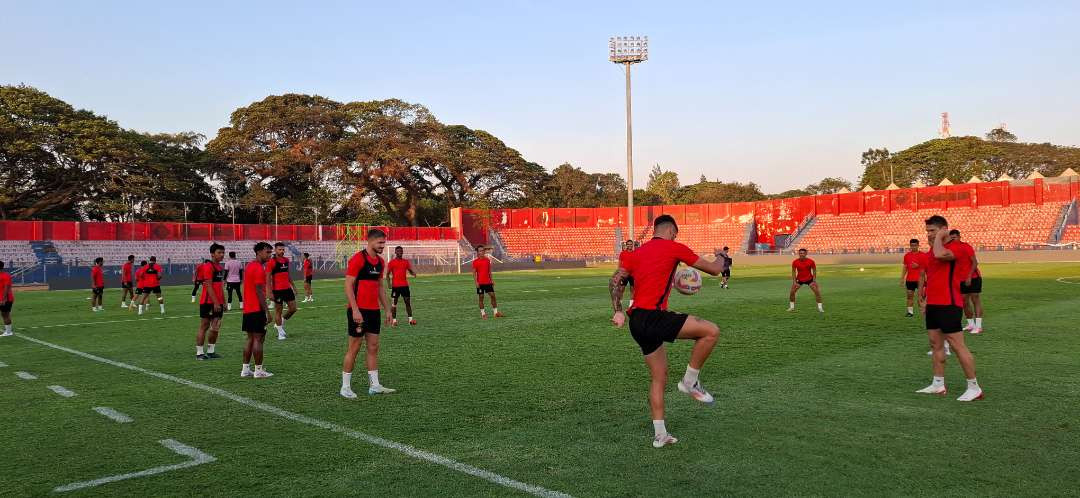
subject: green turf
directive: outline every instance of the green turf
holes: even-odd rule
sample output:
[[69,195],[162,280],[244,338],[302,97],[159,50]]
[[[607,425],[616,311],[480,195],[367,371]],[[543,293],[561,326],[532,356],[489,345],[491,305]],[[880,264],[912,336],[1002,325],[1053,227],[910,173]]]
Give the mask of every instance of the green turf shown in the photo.
[[[949,398],[914,395],[931,377],[925,335],[918,318],[904,318],[898,266],[820,268],[827,314],[816,313],[809,291],[802,292],[797,313],[786,313],[788,268],[736,268],[731,290],[720,290],[712,279],[697,297],[674,296],[671,306],[718,322],[722,338],[701,379],[719,400],[713,408],[700,405],[673,389],[688,359],[689,343],[669,347],[672,381],[668,396],[668,428],[682,440],[675,447],[653,450],[646,396],[648,377],[639,351],[627,332],[610,327],[605,270],[499,273],[495,277],[504,319],[480,321],[469,276],[426,276],[413,281],[418,326],[384,331],[380,375],[399,394],[348,401],[337,396],[344,340],[341,281],[316,281],[316,307],[301,306],[283,343],[268,337],[266,365],[277,376],[266,380],[240,379],[240,315],[226,314],[217,361],[194,361],[195,310],[184,287],[166,288],[168,319],[140,319],[118,309],[118,290],[106,290],[107,312],[92,315],[82,292],[27,292],[17,295],[16,333],[215,387],[291,411],[412,446],[519,481],[578,496],[853,495],[1075,495],[1080,474],[1080,336],[1077,331],[1080,286],[1055,281],[1061,276],[1080,276],[1080,264],[985,265],[986,334],[968,338],[987,397],[982,403],[959,404],[964,379],[954,359],[948,363]],[[45,495],[58,485],[184,461],[156,443],[169,437],[215,456],[215,463],[71,493],[150,496],[235,495],[250,491],[262,496],[502,496],[522,493],[333,432],[287,420],[199,390],[10,337],[0,339],[0,391],[2,457],[0,461],[0,495]],[[120,425],[90,410],[97,405],[111,407],[136,419]],[[63,399],[45,388],[58,383],[79,395]],[[361,393],[367,380],[359,367],[353,386]],[[39,380],[19,380],[14,371],[31,371]],[[74,322],[79,326],[32,328]]]

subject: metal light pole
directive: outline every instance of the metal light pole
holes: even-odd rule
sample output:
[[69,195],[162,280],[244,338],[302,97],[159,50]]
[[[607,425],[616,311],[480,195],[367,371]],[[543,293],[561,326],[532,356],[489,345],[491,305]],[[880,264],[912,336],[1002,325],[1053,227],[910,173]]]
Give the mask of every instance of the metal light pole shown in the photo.
[[609,62],[625,65],[626,129],[627,167],[627,189],[628,221],[629,240],[636,240],[636,235],[634,230],[633,173],[632,144],[632,110],[631,87],[631,64],[643,62],[648,59],[648,37],[634,36],[636,37],[610,37],[609,42]]

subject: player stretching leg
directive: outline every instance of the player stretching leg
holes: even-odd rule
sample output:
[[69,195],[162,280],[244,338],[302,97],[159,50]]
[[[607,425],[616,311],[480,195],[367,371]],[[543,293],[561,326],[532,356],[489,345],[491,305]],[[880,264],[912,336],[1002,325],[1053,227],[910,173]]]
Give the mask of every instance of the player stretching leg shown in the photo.
[[304,278],[304,282],[305,298],[302,302],[313,302],[314,300],[312,292],[312,287],[311,285],[313,277],[313,264],[310,257],[310,254],[305,252],[303,255],[303,261],[302,265]]
[[[196,359],[201,361],[220,357],[215,351],[216,343],[224,310],[224,295],[223,282],[225,278],[225,270],[221,263],[224,257],[224,246],[213,242],[209,248],[211,259],[198,266],[196,274],[197,280],[201,285],[203,290],[199,302],[199,315],[201,320],[196,339]],[[204,343],[206,348],[204,353]]]
[[816,280],[817,275],[816,268],[816,263],[811,259],[807,257],[807,250],[804,248],[798,250],[798,258],[792,262],[792,285],[789,294],[789,306],[788,311],[795,311],[796,294],[803,285],[808,285],[815,295],[818,312],[824,312],[823,307],[821,294],[819,286]]
[[[295,286],[289,274],[289,259],[284,256],[285,244],[277,241],[274,246],[274,257],[266,263],[267,282],[266,286],[274,297],[275,325],[278,335],[278,340],[286,340],[286,332],[283,323],[288,320],[296,313],[297,309],[295,298]],[[287,306],[287,311],[283,312],[283,304]]]
[[[271,257],[273,249],[271,245],[265,242],[258,242],[254,247],[255,259],[248,263],[246,268],[247,278],[243,279],[244,292],[248,293],[249,299],[241,302],[243,312],[242,329],[247,335],[243,353],[243,361],[241,377],[267,378],[274,375],[265,370],[263,363],[263,348],[267,325],[271,319],[267,304],[267,299],[265,282],[266,276],[264,268],[267,262]],[[253,359],[255,364],[255,369],[253,373],[250,365]]]
[[906,317],[914,317],[914,306],[916,299],[921,300],[921,296],[917,295],[919,284],[926,262],[926,253],[920,252],[918,239],[913,238],[909,242],[909,252],[904,254],[901,276],[901,286],[906,288],[906,304],[907,306]]
[[379,229],[370,229],[366,237],[368,247],[352,256],[348,263],[345,278],[345,293],[347,301],[346,316],[348,340],[348,346],[344,357],[340,395],[348,399],[355,399],[356,395],[351,388],[351,378],[358,352],[366,342],[367,348],[365,360],[369,378],[369,395],[392,393],[396,391],[382,386],[379,380],[378,369],[379,336],[381,328],[381,310],[389,311],[389,300],[381,283],[384,276],[384,262],[380,255],[385,250],[386,234]]
[[484,302],[484,295],[489,294],[493,313],[496,318],[505,316],[498,311],[491,270],[491,262],[487,254],[487,248],[480,244],[477,248],[477,255],[472,264],[477,291],[480,313],[482,320],[487,318]]
[[[674,241],[679,229],[670,215],[663,215],[654,220],[654,238],[640,246],[616,271],[609,282],[609,286],[614,312],[612,323],[618,328],[628,321],[630,333],[641,349],[651,377],[649,399],[654,431],[653,446],[657,448],[676,443],[677,439],[666,431],[664,407],[664,393],[667,380],[668,361],[664,342],[672,342],[676,339],[689,339],[695,341],[684,376],[676,387],[699,402],[712,403],[714,399],[704,388],[699,380],[699,374],[718,340],[719,328],[712,322],[694,316],[668,311],[667,304],[672,279],[680,262],[714,275],[721,273],[722,263],[708,261],[698,257],[689,247]],[[621,303],[627,276],[635,279],[635,304],[629,309],[629,318],[624,314]]]
[[11,313],[14,303],[14,297],[12,280],[10,274],[4,271],[4,262],[0,260],[0,313],[4,326],[3,332],[0,333],[0,337],[13,336]]
[[962,241],[959,230],[950,230],[950,237],[961,245],[963,255],[957,254],[957,270],[962,279],[961,286],[961,293],[964,297],[965,316],[967,320],[964,330],[976,335],[982,333],[982,322],[983,310],[981,301],[982,279],[978,266],[978,262],[974,247]]
[[929,339],[932,347],[933,377],[932,384],[916,392],[920,393],[944,395],[947,391],[944,380],[945,359],[944,344],[950,344],[967,378],[967,388],[957,401],[971,401],[983,398],[983,392],[976,379],[974,358],[964,343],[961,321],[963,314],[963,298],[960,292],[961,275],[957,272],[957,256],[963,249],[957,242],[949,240],[947,221],[942,216],[934,215],[926,220],[926,230],[931,247],[926,270],[927,299],[922,304]]
[[411,325],[416,325],[411,305],[411,293],[408,280],[408,275],[411,274],[415,279],[416,275],[411,266],[411,262],[407,259],[403,258],[403,249],[400,245],[395,248],[395,257],[387,265],[387,277],[391,290],[392,303],[391,308],[391,325],[395,327],[398,323],[396,318],[397,306],[399,297],[403,299],[405,304],[409,323]]
[[134,301],[135,297],[132,275],[134,263],[134,255],[129,255],[121,270],[122,298],[121,309],[129,308],[128,300],[129,296],[132,302]]
[[104,311],[103,302],[104,279],[103,264],[103,257],[98,257],[94,259],[94,264],[91,269],[92,281],[92,311],[97,312]]
[[228,296],[226,307],[227,310],[232,310],[233,293],[235,292],[239,301],[239,305],[243,308],[243,296],[241,290],[243,278],[244,268],[242,263],[236,259],[236,252],[229,251],[229,260],[224,265],[226,273],[226,287]]

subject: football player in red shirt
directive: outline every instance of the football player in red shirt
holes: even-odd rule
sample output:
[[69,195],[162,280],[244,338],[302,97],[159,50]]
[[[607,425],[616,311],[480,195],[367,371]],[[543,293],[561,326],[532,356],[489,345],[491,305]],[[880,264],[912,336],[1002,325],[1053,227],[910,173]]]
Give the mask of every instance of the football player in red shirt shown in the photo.
[[[285,244],[277,241],[274,246],[274,255],[266,264],[267,292],[273,296],[275,315],[275,325],[278,335],[278,340],[286,340],[286,332],[284,326],[284,322],[292,317],[297,311],[295,299],[295,287],[289,273],[289,259],[284,256]],[[287,306],[287,310],[283,315],[282,306]]]
[[135,272],[135,295],[129,305],[129,310],[134,310],[137,301],[139,301],[138,305],[139,314],[142,314],[143,306],[141,302],[144,291],[145,271],[148,264],[147,260],[141,260],[138,268]]
[[311,284],[313,279],[313,262],[311,261],[310,254],[304,251],[302,264],[304,279],[305,298],[302,302],[312,302],[314,301]]
[[[669,215],[661,215],[654,221],[653,238],[633,251],[632,255],[622,263],[612,276],[609,286],[614,312],[612,323],[618,328],[628,321],[631,335],[640,347],[651,376],[649,401],[654,430],[653,446],[657,448],[676,443],[677,439],[667,432],[664,415],[664,394],[669,366],[664,342],[673,342],[677,339],[689,339],[695,341],[685,375],[676,387],[699,402],[712,403],[714,398],[704,389],[698,378],[700,370],[712,351],[718,339],[719,329],[714,323],[697,317],[667,310],[667,303],[673,280],[680,262],[715,276],[722,271],[722,263],[709,261],[698,257],[689,247],[674,241],[678,232],[676,221]],[[634,304],[625,315],[622,308],[622,297],[628,277],[633,277],[636,284]]]
[[496,318],[505,316],[498,311],[491,269],[491,261],[487,255],[487,248],[480,244],[477,248],[477,255],[472,264],[481,318],[486,319],[487,317],[484,302],[484,294],[490,295],[492,310]]
[[12,281],[10,274],[4,271],[4,263],[0,260],[0,318],[2,318],[4,324],[4,328],[3,332],[0,336],[13,336],[11,313],[14,303],[14,297]]
[[907,308],[906,317],[914,317],[914,304],[916,299],[922,299],[917,294],[922,274],[926,265],[926,253],[919,251],[919,240],[914,238],[909,241],[909,252],[905,253],[903,259],[901,277],[901,286],[906,288],[906,300]]
[[971,245],[962,241],[959,230],[952,229],[949,236],[962,246],[963,257],[957,256],[958,271],[963,279],[961,283],[961,292],[964,297],[965,316],[967,320],[967,324],[964,329],[972,334],[977,335],[982,333],[983,307],[981,301],[982,279],[975,250]]
[[92,283],[92,294],[91,298],[92,310],[94,312],[104,311],[103,304],[104,277],[103,266],[103,258],[99,257],[94,259],[94,264],[91,269]]
[[160,307],[160,313],[164,315],[165,311],[164,300],[162,295],[160,283],[160,278],[163,273],[162,267],[157,264],[156,256],[149,257],[149,264],[143,268],[143,293],[139,308],[138,314],[142,314],[145,307],[148,311],[148,306],[147,302],[151,293],[155,294]]
[[[271,245],[265,242],[259,242],[254,245],[255,259],[249,262],[243,271],[246,275],[243,281],[243,293],[248,295],[248,299],[242,301],[242,329],[247,336],[243,352],[243,361],[241,377],[267,378],[274,375],[266,370],[263,365],[263,347],[266,331],[266,325],[270,322],[271,318],[267,305],[265,264],[271,259],[273,249]],[[255,364],[254,373],[250,367],[253,359]]]
[[393,299],[391,307],[391,325],[395,327],[398,323],[396,316],[397,305],[399,297],[403,299],[405,304],[409,323],[411,325],[416,325],[411,306],[411,293],[408,280],[408,275],[417,276],[411,266],[411,262],[407,259],[403,258],[403,247],[398,245],[395,249],[395,257],[391,261],[387,263],[387,277],[391,290],[391,298]]
[[964,343],[961,321],[963,314],[963,298],[960,292],[960,283],[964,277],[957,272],[957,253],[962,250],[958,243],[950,240],[946,218],[935,214],[926,220],[926,229],[931,248],[928,254],[926,273],[926,299],[922,304],[929,340],[932,348],[933,378],[931,385],[917,391],[918,393],[944,395],[947,391],[944,380],[945,359],[944,344],[948,343],[959,361],[967,379],[967,388],[957,401],[971,401],[983,398],[983,392],[976,379],[974,358]]
[[129,255],[126,262],[123,264],[121,272],[122,294],[122,301],[121,308],[129,308],[128,297],[133,301],[135,297],[132,275],[134,263],[134,255]]
[[798,258],[794,260],[791,265],[792,271],[792,285],[789,294],[789,306],[788,311],[795,311],[796,292],[804,285],[808,285],[815,295],[817,306],[819,312],[824,312],[823,307],[821,294],[819,286],[816,280],[817,273],[816,264],[813,260],[807,257],[807,249],[803,248],[798,250]]
[[379,336],[381,329],[381,312],[386,310],[388,324],[390,319],[388,297],[381,283],[384,277],[385,265],[381,255],[385,248],[386,236],[384,232],[378,229],[370,229],[366,236],[366,248],[352,256],[347,265],[344,288],[347,302],[345,310],[348,340],[348,347],[344,357],[340,395],[348,399],[355,399],[356,395],[351,388],[351,377],[357,355],[362,346],[366,343],[366,363],[369,379],[369,395],[393,393],[397,391],[382,386],[379,380],[378,369]]
[[[200,265],[196,271],[197,281],[202,286],[202,293],[199,302],[199,315],[201,320],[196,339],[196,360],[202,360],[221,358],[215,351],[216,344],[224,311],[224,288],[225,270],[221,263],[224,258],[225,250],[224,246],[213,242],[209,249],[211,258]],[[204,343],[206,347],[204,352]]]

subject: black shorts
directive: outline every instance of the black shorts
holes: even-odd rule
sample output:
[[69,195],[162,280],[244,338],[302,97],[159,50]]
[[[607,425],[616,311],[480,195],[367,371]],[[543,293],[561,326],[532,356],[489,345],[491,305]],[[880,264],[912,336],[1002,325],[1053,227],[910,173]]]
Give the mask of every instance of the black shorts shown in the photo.
[[960,285],[960,289],[962,294],[980,294],[982,290],[982,277],[974,277],[971,281],[971,286],[965,285],[964,281],[961,281]]
[[629,316],[629,328],[632,336],[640,347],[644,355],[650,354],[657,350],[664,342],[674,342],[687,318],[687,314],[668,311],[637,309],[632,309]]
[[103,294],[104,287],[96,287],[92,289],[92,291],[93,295],[98,296],[104,295]]
[[721,276],[723,277],[730,278],[731,274],[730,269],[726,269],[721,272]]
[[403,286],[401,287],[392,287],[391,297],[396,298],[401,297],[406,299],[411,298],[411,292],[409,286]]
[[797,284],[800,286],[813,284],[816,281],[813,279],[809,279],[811,280],[801,281],[802,280],[797,281]]
[[634,281],[633,277],[625,277],[627,278],[623,278],[621,282],[623,286],[633,287],[634,285]]
[[307,276],[304,278],[304,282],[308,284],[310,284],[312,281],[313,277],[311,276]]
[[263,311],[253,312],[243,313],[242,320],[242,331],[249,333],[260,334],[265,334],[267,322],[266,313]]
[[378,335],[381,330],[381,314],[380,310],[371,310],[359,309],[362,316],[362,323],[358,324],[353,321],[351,309],[347,308],[345,312],[347,321],[347,332],[350,337],[362,337],[367,333]]
[[285,303],[295,301],[295,294],[291,288],[287,289],[279,290],[273,290],[273,299],[275,303]]
[[144,291],[142,287],[139,287],[135,288],[135,293],[136,295],[140,295],[144,293]]
[[916,291],[918,288],[918,281],[906,281],[905,284],[906,289],[910,291]]
[[122,282],[122,288],[125,289],[129,289],[127,290],[133,289],[133,283],[129,281],[130,282]]
[[147,294],[152,293],[160,295],[161,293],[161,288],[160,286],[157,286],[153,287],[145,287],[142,289],[142,293]]
[[947,334],[959,332],[962,330],[963,307],[959,306],[945,305],[927,305],[925,313],[926,325],[927,330],[939,330],[943,333]]
[[240,291],[242,287],[242,283],[240,282],[226,282],[226,289],[229,290],[234,290],[239,292]]
[[487,293],[495,293],[493,284],[479,284],[477,287],[477,294],[480,295]]
[[217,312],[213,312],[213,304],[200,304],[199,309],[199,314],[200,318],[208,318],[212,319],[219,318],[223,317],[224,307],[223,305]]
[[0,306],[0,312],[5,313],[9,313],[12,311],[13,305],[13,301],[8,301],[4,304]]

